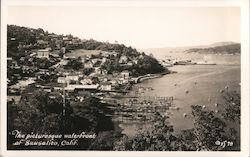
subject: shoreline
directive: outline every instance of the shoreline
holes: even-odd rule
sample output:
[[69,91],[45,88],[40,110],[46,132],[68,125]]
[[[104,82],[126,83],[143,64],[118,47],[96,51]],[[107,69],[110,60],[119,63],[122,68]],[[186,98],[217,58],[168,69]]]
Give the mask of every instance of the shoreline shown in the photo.
[[146,80],[157,78],[161,77],[168,74],[177,73],[173,71],[168,70],[170,71],[164,70],[166,71],[156,74],[148,74],[140,76],[137,78],[138,80],[136,83],[136,84],[141,83]]

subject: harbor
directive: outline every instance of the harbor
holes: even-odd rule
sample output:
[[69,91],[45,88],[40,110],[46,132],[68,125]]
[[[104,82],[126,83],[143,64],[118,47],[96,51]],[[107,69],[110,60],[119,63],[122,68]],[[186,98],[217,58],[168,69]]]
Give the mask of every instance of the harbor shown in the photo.
[[[167,107],[162,110],[164,114],[169,116],[169,119],[175,130],[178,132],[185,129],[189,129],[193,128],[193,118],[191,115],[191,105],[200,105],[209,110],[213,111],[217,114],[223,113],[224,105],[219,105],[224,103],[222,96],[223,92],[230,91],[235,91],[240,92],[240,65],[235,65],[190,65],[184,66],[180,65],[169,68],[170,70],[178,72],[172,74],[161,76],[163,77],[152,79],[146,80],[141,83],[135,85],[128,95],[133,95],[137,94],[142,100],[147,97],[149,98],[162,97],[172,97],[173,99],[171,105],[167,105]],[[138,130],[138,128],[145,129],[150,125],[150,120],[146,118],[139,123],[135,120],[131,120],[130,114],[128,117],[124,117],[123,122],[120,118],[120,125],[124,133],[129,136],[133,136]],[[152,107],[150,108],[155,108],[154,103]],[[132,103],[127,105],[129,106],[134,104]],[[129,98],[125,98],[125,102]],[[134,107],[136,110],[136,105]],[[143,112],[148,114],[147,112]]]

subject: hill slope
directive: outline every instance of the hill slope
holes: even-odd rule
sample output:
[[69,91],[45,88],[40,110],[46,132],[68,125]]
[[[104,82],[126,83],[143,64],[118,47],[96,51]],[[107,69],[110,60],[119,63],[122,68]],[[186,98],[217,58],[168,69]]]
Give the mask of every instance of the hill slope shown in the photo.
[[[98,51],[115,52],[116,56],[110,55],[106,57],[107,60],[104,66],[105,69],[109,69],[108,72],[118,71],[129,70],[132,75],[142,75],[149,74],[160,73],[167,70],[153,57],[139,52],[135,49],[129,46],[129,47],[122,44],[114,44],[107,42],[100,42],[92,39],[88,40],[84,39],[80,39],[71,35],[59,35],[45,31],[41,28],[37,29],[30,28],[13,25],[8,25],[7,30],[7,53],[8,57],[12,57],[14,60],[18,60],[22,57],[28,56],[32,50],[39,49],[50,48],[52,52],[55,50],[59,51],[65,48],[66,49],[66,53],[81,49],[82,50],[88,50]],[[84,53],[87,51],[79,51],[76,53]]]

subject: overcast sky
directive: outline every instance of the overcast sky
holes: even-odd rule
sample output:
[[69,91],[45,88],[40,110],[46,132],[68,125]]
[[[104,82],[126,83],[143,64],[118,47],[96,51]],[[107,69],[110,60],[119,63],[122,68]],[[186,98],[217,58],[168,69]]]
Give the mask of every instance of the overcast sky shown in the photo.
[[7,12],[8,16],[7,23],[35,28],[42,28],[45,30],[59,34],[71,34],[83,39],[88,39],[92,38],[96,40],[103,41],[109,40],[112,44],[116,39],[120,43],[137,48],[153,48],[166,47],[189,46],[210,44],[215,42],[228,41],[240,42],[240,8],[220,7],[198,7],[200,8],[182,7],[177,8],[169,7],[108,7],[60,6],[55,7],[49,6],[9,6]]

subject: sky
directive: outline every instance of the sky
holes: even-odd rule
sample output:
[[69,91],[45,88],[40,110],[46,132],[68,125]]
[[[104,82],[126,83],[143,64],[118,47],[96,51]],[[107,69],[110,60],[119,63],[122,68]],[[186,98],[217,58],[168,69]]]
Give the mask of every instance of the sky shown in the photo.
[[77,6],[9,6],[7,9],[7,23],[34,28],[41,28],[57,34],[71,34],[82,39],[89,39],[91,38],[100,41],[108,41],[111,43],[117,42],[140,49],[150,48],[171,47],[205,45],[217,42],[227,41],[240,42],[240,8],[236,7],[130,7],[125,7]]

